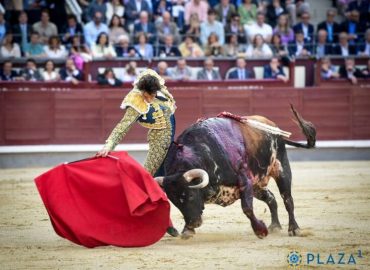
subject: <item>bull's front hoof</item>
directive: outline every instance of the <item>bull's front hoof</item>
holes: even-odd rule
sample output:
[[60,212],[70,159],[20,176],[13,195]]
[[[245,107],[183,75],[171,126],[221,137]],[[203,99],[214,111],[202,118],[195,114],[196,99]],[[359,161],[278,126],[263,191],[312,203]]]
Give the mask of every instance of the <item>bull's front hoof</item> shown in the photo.
[[268,228],[268,232],[271,233],[280,232],[278,231],[282,230],[282,228],[280,224],[276,223],[272,223]]
[[301,236],[301,232],[299,228],[295,228],[297,229],[289,230],[288,232],[289,236]]
[[194,229],[184,228],[183,232],[182,233],[181,238],[185,240],[192,238],[195,234],[195,230]]
[[172,227],[168,227],[167,229],[167,233],[173,237],[178,237],[179,235],[179,233],[176,228]]
[[253,227],[254,232],[257,237],[261,239],[267,236],[268,234],[268,230],[266,226],[263,221],[257,221],[255,225]]

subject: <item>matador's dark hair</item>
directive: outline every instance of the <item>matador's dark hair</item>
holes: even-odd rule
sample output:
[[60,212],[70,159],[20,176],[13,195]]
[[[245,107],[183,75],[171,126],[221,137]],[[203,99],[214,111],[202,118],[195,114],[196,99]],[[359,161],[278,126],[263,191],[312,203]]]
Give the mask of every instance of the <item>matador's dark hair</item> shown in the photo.
[[146,75],[141,78],[140,79],[137,84],[137,88],[141,91],[146,92],[150,94],[155,94],[159,89],[160,91],[160,85],[159,80],[155,77],[151,75],[147,74],[149,75]]

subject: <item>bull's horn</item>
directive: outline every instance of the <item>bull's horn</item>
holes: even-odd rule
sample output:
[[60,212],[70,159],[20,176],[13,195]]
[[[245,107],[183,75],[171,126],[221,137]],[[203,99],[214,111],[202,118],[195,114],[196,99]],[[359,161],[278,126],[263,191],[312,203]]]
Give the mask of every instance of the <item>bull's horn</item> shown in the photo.
[[199,189],[203,188],[207,186],[209,182],[209,176],[207,172],[205,170],[201,169],[193,169],[184,173],[183,176],[187,182],[191,182],[196,178],[200,178],[202,179],[201,183],[197,184],[198,185],[189,186],[189,188],[198,189]]
[[160,176],[161,177],[155,177],[154,180],[161,186],[163,186],[164,177]]

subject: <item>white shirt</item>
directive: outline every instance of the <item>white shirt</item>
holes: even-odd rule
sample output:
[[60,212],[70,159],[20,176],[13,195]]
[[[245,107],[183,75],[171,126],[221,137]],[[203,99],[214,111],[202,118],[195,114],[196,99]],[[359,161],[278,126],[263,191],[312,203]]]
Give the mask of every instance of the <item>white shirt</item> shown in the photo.
[[341,55],[344,56],[348,56],[349,54],[349,52],[348,47],[345,47],[341,46]]
[[104,32],[108,34],[109,32],[108,26],[106,24],[102,23],[98,24],[100,25],[98,26],[93,22],[95,21],[92,21],[84,25],[84,35],[86,43],[90,48],[94,43],[95,43],[97,38],[100,33]]
[[94,43],[91,49],[92,54],[93,58],[100,58],[104,57],[109,54],[114,57],[116,56],[116,53],[112,45],[102,47],[102,46],[95,44]]
[[63,45],[60,45],[59,49],[53,50],[55,49],[50,49],[50,47],[48,46],[44,46],[44,51],[49,58],[63,58],[67,57],[68,53]]
[[13,43],[13,46],[11,50],[9,51],[5,46],[1,46],[1,54],[0,52],[1,57],[7,58],[10,57],[21,57],[21,54],[19,45],[15,43]]
[[253,41],[255,35],[260,34],[262,35],[266,42],[267,37],[271,37],[273,32],[273,31],[271,26],[265,23],[261,26],[256,23],[252,23],[254,24],[246,25],[245,26],[245,31],[250,41]]
[[270,57],[274,54],[273,53],[270,47],[265,43],[264,43],[260,49],[254,48],[254,46],[253,45],[249,45],[247,49],[246,54],[247,56],[252,58],[265,57]]
[[206,69],[206,73],[208,80],[213,80],[212,71],[211,69],[211,71],[207,70]]
[[58,73],[56,71],[52,71],[50,74],[46,71],[43,71],[42,75],[45,82],[46,81],[53,81],[57,79],[58,77]]

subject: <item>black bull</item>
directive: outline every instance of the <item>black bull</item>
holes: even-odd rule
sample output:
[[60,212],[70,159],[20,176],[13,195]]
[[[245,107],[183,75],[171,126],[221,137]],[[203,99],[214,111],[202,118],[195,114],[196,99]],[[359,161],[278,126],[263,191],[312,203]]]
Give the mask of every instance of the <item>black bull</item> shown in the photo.
[[[273,193],[266,188],[270,177],[275,179],[289,216],[289,225],[288,232],[290,236],[299,235],[299,227],[294,216],[294,205],[291,193],[291,186],[292,176],[285,146],[287,144],[298,147],[311,148],[315,146],[316,130],[310,122],[306,122],[292,107],[296,120],[307,140],[307,144],[302,144],[288,140],[281,135],[254,127],[246,123],[246,119],[256,120],[270,126],[277,127],[274,123],[262,116],[253,116],[242,118],[228,114],[199,121],[186,129],[170,147],[164,164],[166,176],[155,178],[163,187],[168,197],[184,216],[185,222],[183,237],[187,238],[196,233],[194,229],[202,225],[202,214],[205,203],[211,203],[227,206],[240,199],[243,212],[249,218],[255,234],[261,238],[267,235],[268,231],[264,223],[256,218],[253,211],[253,197],[263,201],[268,205],[271,213],[271,224],[268,230],[281,229],[277,211],[277,203]],[[194,189],[193,183],[197,185]]]

